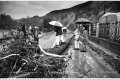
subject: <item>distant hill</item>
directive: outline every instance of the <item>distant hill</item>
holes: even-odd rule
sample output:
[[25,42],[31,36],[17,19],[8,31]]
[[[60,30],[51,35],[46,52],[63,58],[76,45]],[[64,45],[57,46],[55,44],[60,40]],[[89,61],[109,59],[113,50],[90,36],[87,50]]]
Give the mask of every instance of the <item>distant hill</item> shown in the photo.
[[[26,22],[27,26],[34,25],[35,25],[39,26],[41,30],[49,31],[52,30],[52,26],[48,24],[49,21],[56,20],[60,21],[62,24],[70,29],[74,30],[75,28],[74,23],[76,20],[77,19],[82,17],[87,18],[93,23],[94,23],[98,22],[99,18],[106,12],[120,12],[120,1],[89,1],[72,7],[70,8],[59,10],[55,10],[50,12],[44,16],[42,17],[36,15],[36,16],[24,18],[20,19],[20,21]],[[4,21],[7,21],[7,24],[6,22],[4,23],[5,22],[0,23],[0,24],[0,28],[14,28],[13,25],[17,23],[16,22],[15,20],[11,20],[11,17],[9,16],[8,16],[8,20],[5,20]],[[4,20],[2,19],[0,18],[1,21],[3,21]],[[10,24],[9,25],[8,21],[9,19]],[[2,26],[1,24],[3,24],[6,26]],[[10,20],[9,18],[10,17]]]
[[120,1],[89,1],[87,2],[86,2],[82,4],[77,5],[70,8],[60,10],[56,10],[52,11],[44,16],[46,18],[51,18],[53,20],[57,20],[61,22],[61,24],[62,22],[64,26],[66,26],[71,29],[74,29],[74,21],[77,21],[75,20],[82,17],[87,18],[93,23],[94,23],[98,22],[99,18],[106,12],[120,12]]
[[35,25],[39,27],[41,26],[41,21],[42,21],[40,16],[34,15],[36,16],[24,18],[20,19],[21,22],[25,22],[27,27]]

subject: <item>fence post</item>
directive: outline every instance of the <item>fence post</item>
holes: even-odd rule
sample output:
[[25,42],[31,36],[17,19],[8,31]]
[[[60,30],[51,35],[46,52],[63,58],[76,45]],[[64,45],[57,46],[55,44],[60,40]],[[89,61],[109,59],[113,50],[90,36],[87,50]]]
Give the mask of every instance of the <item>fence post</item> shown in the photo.
[[99,37],[99,23],[97,23],[96,30],[96,37]]
[[91,23],[89,26],[89,35],[91,35]]

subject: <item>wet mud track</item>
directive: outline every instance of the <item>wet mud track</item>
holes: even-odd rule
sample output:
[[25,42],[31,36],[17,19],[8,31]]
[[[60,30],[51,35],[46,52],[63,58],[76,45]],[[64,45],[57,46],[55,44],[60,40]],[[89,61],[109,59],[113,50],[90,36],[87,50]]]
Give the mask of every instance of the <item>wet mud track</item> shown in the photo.
[[71,48],[70,46],[69,51],[73,52],[72,53],[72,58],[68,61],[68,65],[66,69],[66,73],[69,79],[70,78],[120,78],[120,75],[109,66],[111,65],[104,63],[106,62],[101,59],[103,58],[97,57],[98,56],[94,55],[94,51],[92,51],[88,46],[87,48],[87,52],[82,52],[79,50],[74,50],[74,39],[72,42]]

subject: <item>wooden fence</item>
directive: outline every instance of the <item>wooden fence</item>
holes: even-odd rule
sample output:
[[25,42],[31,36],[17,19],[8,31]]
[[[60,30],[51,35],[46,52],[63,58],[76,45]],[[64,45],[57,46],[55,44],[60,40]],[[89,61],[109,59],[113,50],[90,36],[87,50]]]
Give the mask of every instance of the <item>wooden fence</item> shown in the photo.
[[91,28],[91,32],[89,36],[89,40],[94,42],[99,45],[102,46],[107,49],[110,50],[110,51],[115,53],[120,56],[120,22],[115,22],[117,23],[101,23],[97,24],[96,28],[95,29],[95,33]]
[[[91,32],[90,35],[99,37],[99,38],[103,38],[112,41],[112,42],[120,43],[120,22],[116,22],[116,23],[99,23],[98,26],[97,25],[96,26],[91,26]],[[98,27],[98,28],[97,28]]]
[[102,38],[108,39],[108,40],[120,43],[120,22],[115,22],[117,23],[103,23],[99,24],[99,37]]

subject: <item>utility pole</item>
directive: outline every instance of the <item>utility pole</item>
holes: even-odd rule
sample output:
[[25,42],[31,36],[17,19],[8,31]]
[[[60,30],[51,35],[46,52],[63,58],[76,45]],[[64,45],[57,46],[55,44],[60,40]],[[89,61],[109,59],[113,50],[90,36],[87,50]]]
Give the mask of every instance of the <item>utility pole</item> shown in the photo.
[[106,4],[105,6],[106,2],[105,0],[104,5],[104,15],[106,12]]

